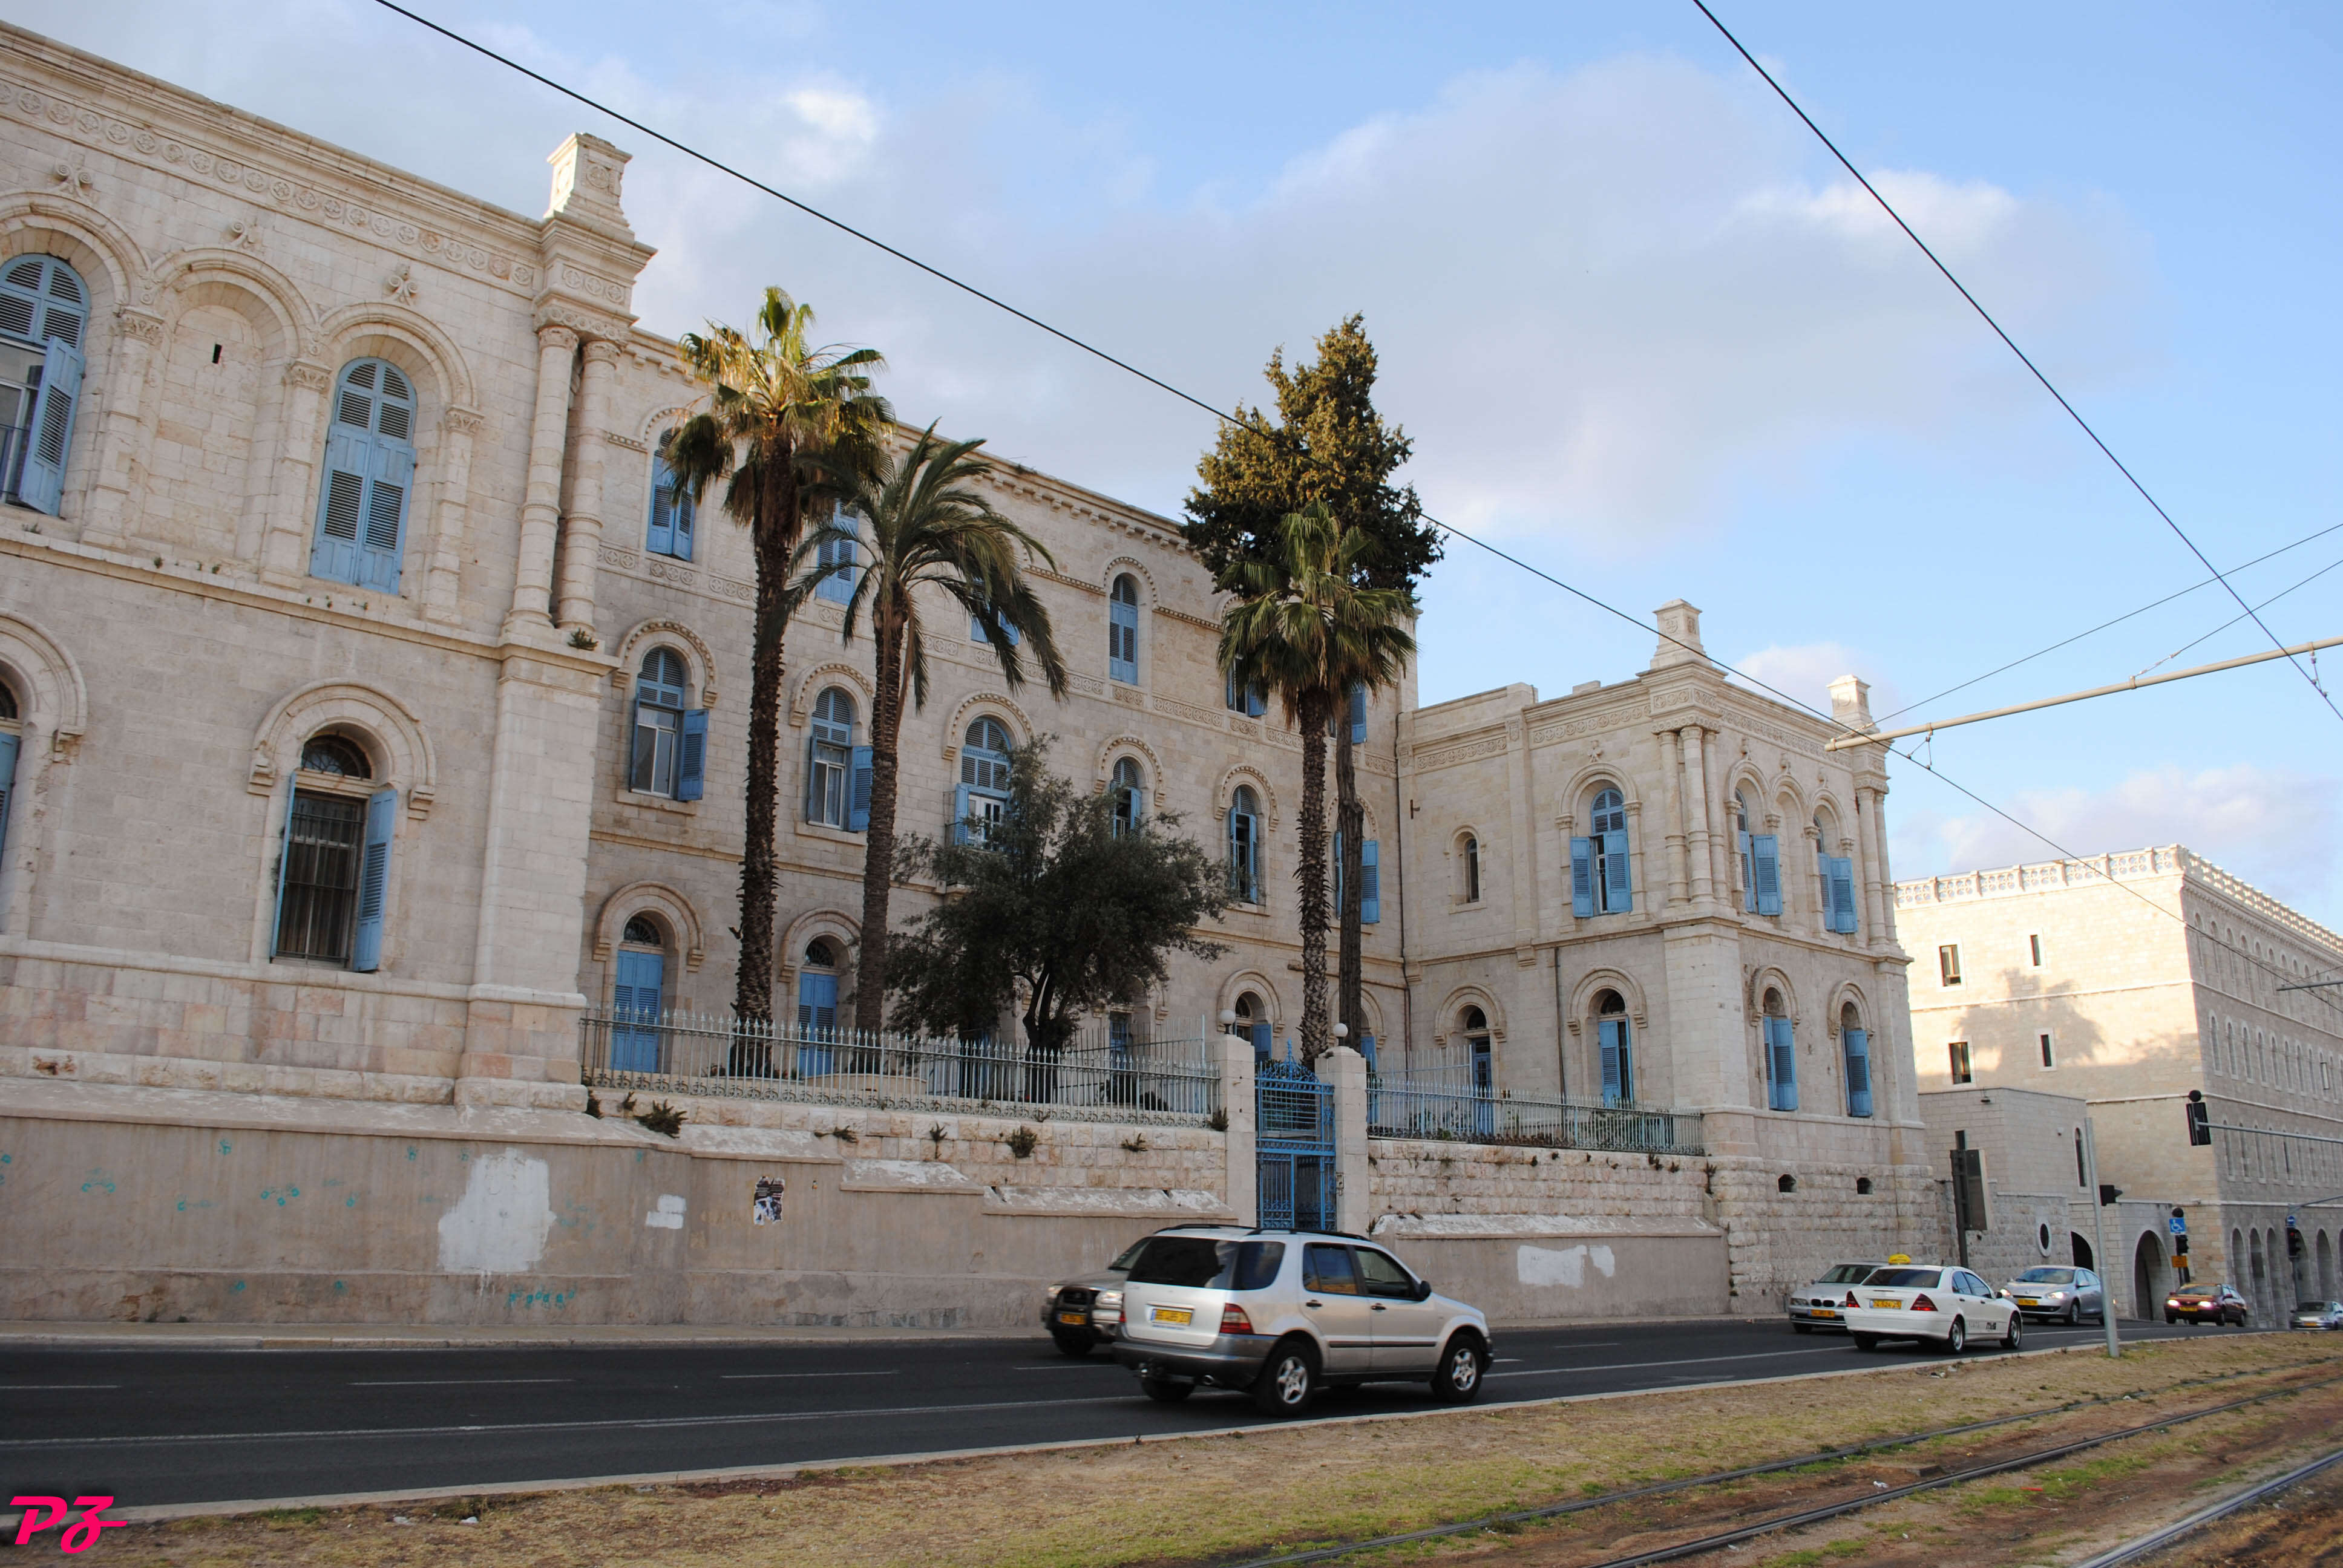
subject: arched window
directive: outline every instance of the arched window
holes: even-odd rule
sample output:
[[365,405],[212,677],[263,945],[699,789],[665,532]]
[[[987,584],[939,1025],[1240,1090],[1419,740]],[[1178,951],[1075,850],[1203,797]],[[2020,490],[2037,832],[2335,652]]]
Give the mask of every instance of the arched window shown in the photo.
[[291,790],[277,869],[277,897],[271,957],[340,965],[364,973],[380,969],[397,799],[397,789],[369,789],[371,769],[362,749],[346,737],[327,733],[305,740]]
[[14,774],[21,740],[20,708],[15,693],[5,680],[0,680],[0,850],[5,847],[10,803],[15,793]]
[[1110,677],[1117,681],[1136,685],[1139,678],[1138,652],[1139,596],[1136,579],[1127,573],[1117,577],[1112,584],[1110,599],[1109,649]]
[[1571,841],[1574,914],[1577,918],[1632,910],[1633,892],[1629,840],[1624,799],[1618,788],[1606,786],[1594,796],[1590,808],[1590,833]]
[[1112,799],[1114,831],[1119,835],[1137,831],[1144,819],[1145,796],[1142,775],[1138,762],[1132,758],[1125,757],[1116,761],[1109,791]]
[[1265,695],[1258,686],[1249,686],[1240,689],[1233,672],[1224,676],[1224,699],[1226,708],[1231,711],[1255,718],[1261,717],[1265,712]]
[[1462,900],[1466,904],[1478,904],[1482,898],[1482,872],[1480,846],[1476,836],[1469,833],[1462,839],[1459,849],[1461,863]]
[[[1465,1040],[1468,1055],[1469,1085],[1483,1117],[1489,1115],[1488,1101],[1493,1094],[1493,1068],[1491,1029],[1483,1010],[1477,1006],[1467,1005],[1460,1013],[1458,1027]],[[1483,1125],[1478,1130],[1485,1132],[1488,1129]]]
[[347,737],[328,732],[311,737],[304,745],[298,765],[300,769],[361,781],[372,777],[372,768],[363,749]]
[[1257,1060],[1269,1058],[1273,1050],[1273,1029],[1266,1006],[1259,997],[1251,991],[1245,991],[1237,998],[1232,1010],[1237,1014],[1236,1031],[1252,1040]]
[[870,791],[870,748],[854,746],[853,736],[858,711],[852,696],[841,688],[830,687],[820,693],[811,716],[805,819],[812,823],[855,831],[867,830]]
[[1817,858],[1817,907],[1824,929],[1843,934],[1854,934],[1858,929],[1852,859],[1830,854],[1835,827],[1828,811],[1817,811],[1814,819]]
[[1755,811],[1745,791],[1736,791],[1735,798],[1736,826],[1745,911],[1777,917],[1784,911],[1777,835],[1755,833],[1753,826],[1763,821],[1762,815]]
[[1853,1117],[1870,1117],[1873,1113],[1873,1098],[1867,1030],[1862,1028],[1860,1016],[1852,1001],[1842,1007],[1840,1031],[1845,1069],[1847,1114]]
[[1594,998],[1603,1101],[1608,1107],[1632,1101],[1634,1098],[1635,1080],[1630,1022],[1624,1001],[1615,990],[1604,990]]
[[686,709],[687,668],[681,655],[669,647],[654,647],[644,655],[637,684],[628,788],[637,792],[685,800],[699,799],[703,789],[707,724],[705,710]]
[[648,1073],[660,1071],[663,1016],[667,1003],[665,989],[666,932],[657,916],[638,912],[625,921],[614,964],[609,1066],[614,1071]]
[[[825,540],[816,548],[816,568],[826,571],[815,587],[815,597],[834,602],[848,603],[852,598],[860,558],[858,546],[853,539],[837,538]],[[859,515],[842,509],[837,516],[837,527],[859,530]]]
[[1795,1028],[1779,990],[1769,989],[1764,996],[1762,1023],[1770,1109],[1793,1112],[1798,1109]]
[[987,843],[1006,813],[1011,773],[1011,740],[1006,727],[996,718],[982,716],[972,722],[966,730],[960,755],[960,779],[957,791],[954,829],[955,842]]
[[652,457],[649,516],[647,537],[647,551],[689,561],[693,558],[697,504],[679,482],[666,457],[677,431],[670,429],[660,434]]
[[0,421],[5,421],[5,435],[0,435],[0,486],[8,500],[52,516],[58,512],[85,366],[84,337],[88,307],[86,291],[76,273],[63,260],[46,256],[25,256],[0,269]]
[[1240,902],[1257,905],[1263,902],[1261,870],[1261,843],[1262,827],[1259,799],[1250,786],[1241,785],[1233,791],[1227,815],[1227,855],[1229,884],[1232,894]]
[[337,384],[310,571],[313,576],[396,594],[399,589],[407,506],[414,477],[416,397],[411,385],[397,368],[377,358],[362,358],[346,366]]

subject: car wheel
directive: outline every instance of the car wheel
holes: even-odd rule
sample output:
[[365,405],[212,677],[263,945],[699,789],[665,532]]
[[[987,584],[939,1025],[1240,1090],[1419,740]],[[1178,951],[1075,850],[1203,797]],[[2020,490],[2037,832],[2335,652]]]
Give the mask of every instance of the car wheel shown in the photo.
[[1871,1352],[1876,1348],[1880,1341],[1880,1336],[1875,1333],[1855,1332],[1850,1334],[1855,1349],[1861,1352]]
[[1140,1380],[1141,1392],[1151,1401],[1169,1404],[1183,1402],[1193,1392],[1196,1386],[1194,1382],[1142,1374]]
[[1089,1357],[1097,1342],[1095,1337],[1088,1332],[1053,1332],[1051,1335],[1055,1346],[1061,1354],[1077,1359]]
[[1267,1359],[1251,1391],[1255,1408],[1268,1415],[1298,1416],[1305,1412],[1318,1390],[1319,1370],[1315,1352],[1307,1341],[1296,1337],[1278,1343]]
[[1943,1353],[1949,1355],[1959,1355],[1965,1351],[1967,1338],[1965,1319],[1956,1315],[1949,1326],[1941,1348]]
[[2003,1350],[2014,1352],[2021,1349],[2023,1339],[2023,1314],[2013,1310],[2000,1342]]
[[2078,1327],[2081,1320],[2079,1300],[2069,1302],[2064,1320],[2066,1326],[2069,1328]]
[[2176,1314],[2167,1312],[2165,1316],[2164,1320],[2167,1326],[2176,1325],[2178,1320]]
[[1459,1404],[1470,1402],[1480,1395],[1488,1363],[1487,1352],[1475,1335],[1462,1332],[1449,1341],[1431,1385],[1433,1396],[1443,1402]]
[[1810,1334],[1813,1327],[1809,1324],[1803,1322],[1795,1322],[1791,1325],[1795,1332],[1801,1335]]

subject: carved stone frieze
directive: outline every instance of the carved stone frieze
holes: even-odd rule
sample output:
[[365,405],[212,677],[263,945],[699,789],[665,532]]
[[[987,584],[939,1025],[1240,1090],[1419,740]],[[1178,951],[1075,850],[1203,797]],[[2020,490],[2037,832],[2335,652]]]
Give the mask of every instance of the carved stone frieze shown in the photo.
[[461,407],[450,407],[442,415],[441,427],[447,433],[467,437],[476,437],[484,427],[484,416],[478,410]]
[[599,565],[616,569],[631,572],[637,568],[638,558],[633,552],[606,545],[599,548],[598,557]]
[[586,340],[622,341],[631,329],[631,318],[608,316],[559,298],[542,298],[536,304],[535,321],[541,338],[548,327],[565,327]]
[[284,373],[284,380],[287,387],[321,393],[331,387],[332,373],[328,367],[311,362],[296,360],[287,364]]
[[[445,233],[415,219],[389,212],[317,184],[257,166],[188,138],[175,136],[75,102],[20,79],[0,76],[0,112],[107,148],[110,153],[227,189],[237,189],[307,217],[365,234],[440,264],[468,269],[526,292],[540,283],[538,267],[531,261]],[[55,183],[68,194],[85,195],[93,186],[81,159],[58,165],[69,173],[55,176]]]
[[164,340],[166,323],[160,317],[124,306],[116,311],[115,320],[117,330],[123,337],[134,339],[150,347],[159,347]]

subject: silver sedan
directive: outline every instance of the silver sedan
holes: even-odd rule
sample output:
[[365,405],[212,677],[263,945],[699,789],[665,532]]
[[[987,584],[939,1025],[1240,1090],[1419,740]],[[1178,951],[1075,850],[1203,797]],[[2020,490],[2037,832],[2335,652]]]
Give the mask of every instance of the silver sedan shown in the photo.
[[2002,1290],[2000,1295],[2013,1302],[2028,1317],[2058,1321],[2071,1326],[2087,1318],[2097,1321],[2103,1317],[2105,1298],[2101,1280],[2089,1269],[2066,1266],[2042,1266],[2027,1269]]

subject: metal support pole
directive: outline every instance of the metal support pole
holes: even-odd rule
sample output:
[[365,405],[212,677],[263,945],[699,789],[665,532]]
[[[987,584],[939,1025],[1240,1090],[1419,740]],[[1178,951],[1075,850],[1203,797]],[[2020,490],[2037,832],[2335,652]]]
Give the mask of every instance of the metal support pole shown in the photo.
[[2095,1128],[2087,1113],[2084,1132],[2088,1191],[2094,1209],[2094,1248],[2102,1286],[2102,1318],[2107,1356],[2119,1360],[2120,1352],[2111,1272],[2105,1241],[2104,1204],[2099,1201],[2100,1181],[2096,1161]]

